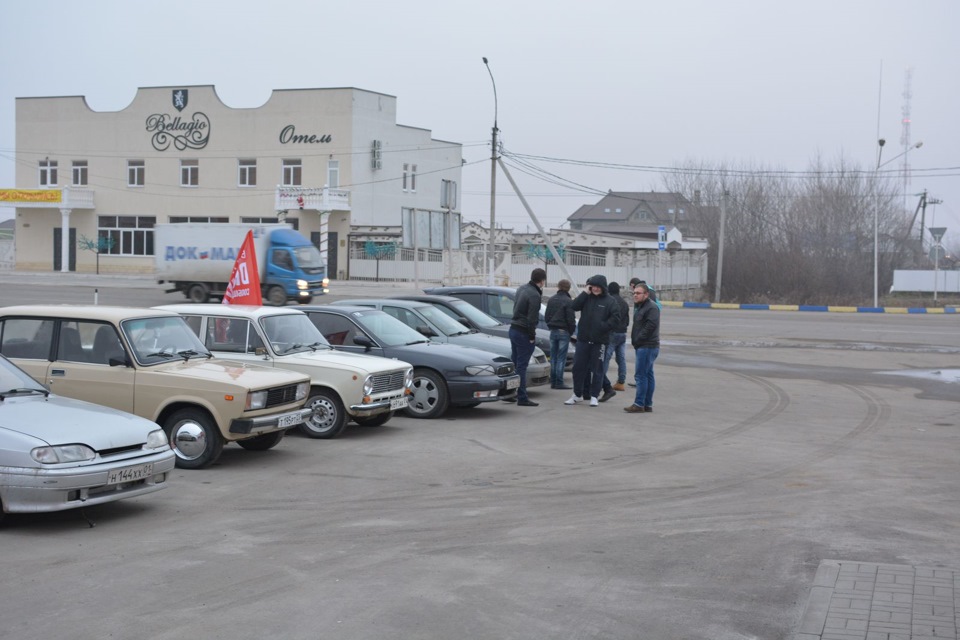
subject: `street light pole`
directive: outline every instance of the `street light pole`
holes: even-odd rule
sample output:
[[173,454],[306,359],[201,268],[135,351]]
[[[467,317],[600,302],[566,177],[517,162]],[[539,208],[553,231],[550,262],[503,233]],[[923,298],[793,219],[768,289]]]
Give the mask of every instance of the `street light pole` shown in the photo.
[[482,57],[483,62],[487,69],[493,86],[495,110],[495,115],[492,129],[491,150],[491,180],[490,203],[490,221],[488,255],[488,286],[494,286],[495,256],[495,208],[496,186],[497,147],[498,127],[498,105],[495,81],[489,66],[487,57]]
[[886,141],[882,138],[877,141],[879,146],[875,171],[876,189],[876,200],[874,212],[874,289],[873,304],[874,308],[878,307],[878,248],[879,226],[879,214],[881,195],[879,183],[879,169],[905,155],[912,149],[918,149],[923,146],[923,142],[919,141],[903,152],[881,164],[882,149]]

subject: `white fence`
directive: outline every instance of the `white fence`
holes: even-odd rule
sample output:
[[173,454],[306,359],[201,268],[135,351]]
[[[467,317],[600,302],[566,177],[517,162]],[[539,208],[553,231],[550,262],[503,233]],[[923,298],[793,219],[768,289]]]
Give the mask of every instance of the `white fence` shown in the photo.
[[893,284],[890,292],[933,292],[936,284],[936,290],[940,293],[960,293],[960,271],[928,270],[895,270]]

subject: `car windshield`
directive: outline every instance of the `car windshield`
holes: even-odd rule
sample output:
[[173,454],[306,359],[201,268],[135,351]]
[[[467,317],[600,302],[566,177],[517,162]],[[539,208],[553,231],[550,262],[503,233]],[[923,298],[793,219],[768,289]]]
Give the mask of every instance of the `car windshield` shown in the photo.
[[264,317],[259,321],[269,342],[270,342],[275,352],[279,355],[322,349],[332,349],[329,343],[307,316],[301,313],[285,314]]
[[192,357],[210,357],[210,353],[181,316],[163,316],[161,317],[139,318],[121,321],[121,328],[133,350],[136,360],[143,365],[153,365],[179,358],[188,359]]
[[465,301],[459,300],[450,304],[463,316],[467,318],[479,327],[484,328],[492,328],[500,325],[501,323],[492,317]]
[[7,360],[4,356],[0,356],[0,393],[5,393],[17,390],[24,390],[24,392],[35,391],[45,391],[44,387],[35,381],[30,376]]
[[438,328],[444,334],[448,336],[453,336],[471,332],[470,330],[461,323],[453,319],[442,311],[431,304],[418,306],[417,311]]
[[293,248],[297,263],[301,269],[308,270],[321,268],[325,264],[318,249],[312,246],[301,246]]
[[429,342],[424,336],[397,319],[379,310],[353,312],[350,315],[364,330],[384,346],[400,346],[412,344]]

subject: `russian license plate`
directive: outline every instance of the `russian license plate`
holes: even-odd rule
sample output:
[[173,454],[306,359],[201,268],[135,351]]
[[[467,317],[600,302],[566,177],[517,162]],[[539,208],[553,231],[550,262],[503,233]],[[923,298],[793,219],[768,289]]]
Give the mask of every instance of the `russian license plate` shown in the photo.
[[518,376],[514,378],[508,379],[506,385],[506,389],[514,389],[520,387],[520,380]]
[[147,463],[136,466],[111,470],[108,474],[107,484],[110,485],[141,480],[153,475],[153,463]]
[[302,415],[298,412],[279,416],[278,421],[278,426],[282,428],[291,427],[301,424],[303,421]]
[[390,401],[390,406],[391,410],[405,409],[408,405],[408,398],[405,396],[397,398],[392,398]]

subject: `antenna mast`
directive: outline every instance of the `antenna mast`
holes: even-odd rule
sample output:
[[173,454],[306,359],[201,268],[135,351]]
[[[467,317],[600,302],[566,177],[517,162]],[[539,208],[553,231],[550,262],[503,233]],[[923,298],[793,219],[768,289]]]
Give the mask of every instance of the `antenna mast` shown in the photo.
[[903,185],[903,210],[907,211],[907,198],[910,182],[909,150],[911,149],[911,107],[910,103],[912,96],[911,86],[912,80],[913,68],[908,66],[905,70],[902,111],[902,129],[900,142],[903,149],[903,159],[901,165],[901,170]]

